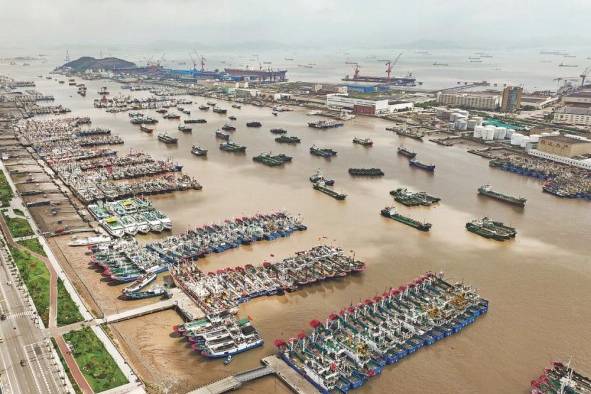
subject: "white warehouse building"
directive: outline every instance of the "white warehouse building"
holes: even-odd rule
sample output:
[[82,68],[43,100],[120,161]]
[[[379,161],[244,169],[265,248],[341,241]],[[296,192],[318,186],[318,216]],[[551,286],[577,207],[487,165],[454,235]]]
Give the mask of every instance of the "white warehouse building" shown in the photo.
[[414,104],[412,102],[398,101],[386,99],[380,99],[374,100],[365,98],[361,98],[344,94],[336,93],[334,94],[327,94],[326,99],[326,104],[329,109],[348,110],[358,114],[373,115],[384,115],[399,111],[409,110],[413,108]]
[[446,93],[438,92],[436,100],[438,104],[450,106],[488,110],[497,110],[500,105],[500,96],[495,94],[479,93],[476,92],[472,93]]

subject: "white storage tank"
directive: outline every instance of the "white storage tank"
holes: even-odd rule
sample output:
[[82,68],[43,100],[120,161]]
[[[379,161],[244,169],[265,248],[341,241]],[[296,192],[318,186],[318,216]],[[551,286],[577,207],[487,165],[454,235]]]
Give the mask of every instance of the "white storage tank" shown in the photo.
[[540,136],[536,134],[532,135],[530,135],[529,138],[530,142],[534,142],[535,143],[539,142],[539,140]]
[[483,135],[483,139],[486,140],[492,140],[494,139],[495,129],[497,129],[493,126],[494,127],[487,126],[484,131]]
[[530,137],[528,136],[523,136],[522,141],[521,139],[520,147],[525,148],[526,146],[530,141]]
[[483,122],[483,118],[481,117],[474,117],[472,118],[476,123],[476,125],[481,126]]
[[467,126],[468,130],[474,130],[477,124],[476,120],[472,119],[468,119],[467,122]]
[[518,133],[513,133],[511,137],[511,145],[515,145],[516,146],[520,145],[522,140],[524,136],[522,134]]
[[496,130],[495,135],[495,139],[501,140],[505,138],[507,129],[504,127],[497,127]]
[[515,130],[510,128],[508,129],[507,129],[505,138],[511,139],[513,134],[515,133]]
[[483,136],[483,132],[485,131],[485,127],[483,126],[476,126],[474,129],[474,135],[473,133],[474,138],[482,138]]

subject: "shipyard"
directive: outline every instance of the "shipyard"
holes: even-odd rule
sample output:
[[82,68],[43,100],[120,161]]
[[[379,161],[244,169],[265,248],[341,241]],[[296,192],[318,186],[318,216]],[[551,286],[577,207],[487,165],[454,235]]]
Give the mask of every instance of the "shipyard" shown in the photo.
[[590,272],[586,239],[591,236],[588,213],[591,195],[590,63],[583,50],[551,49],[524,53],[519,62],[516,53],[492,47],[451,49],[430,45],[329,49],[273,48],[273,42],[227,46],[221,38],[205,45],[170,41],[167,45],[90,49],[76,45],[28,52],[23,48],[0,48],[0,275],[2,290],[0,302],[0,392],[205,394],[226,392],[287,393],[491,392],[586,393],[590,388],[591,348],[585,334],[591,321],[586,300]]

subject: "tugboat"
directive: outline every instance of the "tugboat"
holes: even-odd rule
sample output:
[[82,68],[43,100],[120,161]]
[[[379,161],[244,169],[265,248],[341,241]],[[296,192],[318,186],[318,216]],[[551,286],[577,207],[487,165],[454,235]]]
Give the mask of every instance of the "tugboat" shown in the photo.
[[155,130],[152,128],[150,128],[144,125],[145,124],[140,124],[140,131],[148,133],[151,133]]
[[176,144],[178,143],[178,139],[170,136],[165,132],[166,133],[159,133],[158,135],[158,139],[162,142],[166,144]]
[[186,124],[202,124],[207,123],[207,120],[205,119],[188,119],[183,122]]
[[286,134],[287,132],[287,130],[280,128],[274,128],[269,131],[273,134]]
[[229,141],[230,135],[218,130],[215,133],[216,138],[221,139],[227,141]]
[[161,114],[165,114],[169,111],[168,110],[164,108],[160,108],[156,110],[157,113]]
[[349,172],[350,175],[355,176],[364,176],[375,177],[384,176],[384,172],[380,169],[378,168],[349,168],[348,172]]
[[504,241],[515,237],[517,232],[515,228],[504,225],[502,222],[495,221],[487,217],[474,220],[465,224],[467,230],[483,237],[500,241]]
[[204,105],[200,105],[198,108],[199,110],[203,111],[207,111],[211,108],[208,106]]
[[335,183],[334,179],[325,178],[321,173],[319,170],[313,175],[308,179],[313,183],[321,183],[327,186],[333,186]]
[[416,157],[416,153],[412,151],[407,149],[403,146],[399,146],[397,149],[398,154],[399,154],[406,157],[411,158],[411,159]]
[[433,164],[425,164],[421,162],[414,158],[409,160],[409,165],[412,166],[422,169],[429,172],[434,172],[435,168],[435,165]]
[[358,144],[367,147],[369,147],[373,145],[373,141],[372,140],[368,138],[362,139],[355,137],[354,136],[353,142],[354,144]]
[[221,129],[225,131],[235,131],[236,129],[236,127],[230,124],[226,123]]
[[520,207],[524,207],[527,199],[522,197],[515,197],[497,192],[493,191],[491,185],[483,185],[478,188],[478,194],[482,195],[496,199],[500,201],[519,206]]
[[275,137],[275,141],[279,143],[296,144],[301,142],[300,138],[299,138],[295,136],[290,136],[282,135],[276,138]]
[[235,153],[244,153],[246,150],[246,146],[236,144],[232,142],[228,141],[228,142],[220,144],[219,148],[223,151]]
[[201,147],[197,145],[193,145],[191,151],[192,154],[196,156],[202,157],[207,156],[208,149]]
[[337,155],[337,152],[329,148],[319,148],[314,145],[310,148],[310,153],[313,155],[322,157],[326,158],[330,158]]
[[407,225],[414,228],[425,232],[429,231],[432,226],[430,223],[422,223],[418,221],[408,217],[402,215],[396,212],[395,207],[387,207],[381,210],[381,215]]
[[222,114],[226,114],[227,112],[227,110],[219,107],[214,107],[213,110],[214,113]]
[[178,129],[180,131],[184,133],[191,132],[192,132],[192,128],[187,126],[183,124],[179,124]]
[[336,191],[328,187],[324,184],[320,182],[316,183],[313,183],[313,188],[338,200],[345,200],[345,199],[347,195],[343,193],[339,192]]
[[231,116],[228,117],[228,119],[232,121],[236,121],[237,120],[236,116],[231,115]]
[[248,127],[254,128],[258,128],[262,127],[262,126],[261,122],[255,121],[250,121],[252,122],[247,122],[246,125]]

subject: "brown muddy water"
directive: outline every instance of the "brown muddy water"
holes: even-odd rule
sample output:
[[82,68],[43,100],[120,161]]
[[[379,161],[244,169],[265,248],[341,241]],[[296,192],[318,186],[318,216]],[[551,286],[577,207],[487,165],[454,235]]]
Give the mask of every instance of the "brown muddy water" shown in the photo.
[[[57,96],[55,101],[73,109],[72,115],[91,116],[94,126],[107,127],[126,140],[120,150],[141,149],[161,158],[170,157],[184,165],[184,172],[199,179],[205,189],[153,197],[154,205],[172,217],[176,233],[192,225],[219,221],[231,217],[281,209],[301,215],[309,230],[284,239],[251,245],[198,261],[203,270],[262,262],[265,258],[281,258],[324,241],[353,251],[368,264],[365,274],[317,285],[286,295],[256,299],[242,306],[239,314],[251,317],[265,340],[265,346],[236,357],[229,366],[205,360],[190,351],[185,343],[171,335],[171,326],[181,321],[176,314],[166,312],[118,324],[116,328],[128,342],[129,350],[149,373],[148,379],[180,393],[230,373],[257,366],[260,358],[273,352],[273,339],[287,338],[308,327],[309,320],[324,318],[331,312],[405,282],[429,270],[446,272],[449,279],[464,280],[480,289],[481,295],[490,301],[489,313],[462,333],[423,350],[395,366],[387,367],[380,377],[372,379],[358,393],[523,393],[551,360],[572,358],[574,367],[591,374],[591,287],[591,210],[590,202],[562,200],[541,192],[541,185],[535,180],[489,168],[486,160],[467,153],[463,147],[448,147],[401,138],[386,130],[387,121],[360,117],[335,130],[322,131],[306,128],[306,122],[314,119],[301,110],[272,116],[270,109],[245,105],[238,111],[225,101],[219,104],[238,118],[232,140],[248,147],[245,156],[220,151],[213,132],[227,121],[226,116],[196,109],[207,99],[192,97],[191,118],[207,118],[208,124],[194,124],[192,134],[177,132],[178,121],[166,120],[153,111],[145,111],[160,120],[153,135],[147,135],[129,123],[128,113],[110,114],[91,107],[99,86],[108,85],[113,96],[123,92],[116,84],[87,80],[88,96],[81,99],[72,87],[38,79],[38,91]],[[379,210],[394,202],[387,192],[401,186],[424,191],[442,198],[440,205],[429,208],[399,208],[401,212],[434,225],[428,234],[380,217]],[[478,237],[463,228],[468,220],[486,215],[517,227],[519,236],[513,241],[500,243]],[[476,188],[488,182],[496,189],[529,198],[524,210],[476,196]],[[313,190],[308,178],[317,169],[336,180],[336,189],[349,194],[343,203]],[[416,151],[422,161],[436,163],[435,175],[408,167],[407,160],[395,154],[400,143]],[[269,168],[251,161],[254,155],[270,151],[295,157],[285,168]],[[348,167],[380,167],[387,175],[380,179],[354,179],[347,174]],[[283,393],[287,390],[273,379],[264,379],[245,387],[244,392]],[[282,127],[303,140],[298,146],[276,144],[270,128]],[[339,156],[329,160],[311,156],[308,149],[313,144],[335,148]],[[162,130],[179,137],[178,146],[168,146],[158,142],[155,134]],[[193,157],[189,151],[194,143],[209,148],[208,158]],[[353,137],[371,137],[375,144],[371,149],[351,144]],[[99,291],[116,298],[121,288],[104,285]],[[261,120],[263,128],[245,128],[246,121]]]

